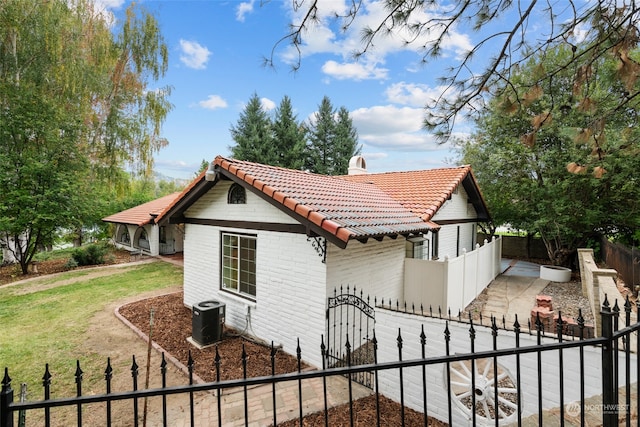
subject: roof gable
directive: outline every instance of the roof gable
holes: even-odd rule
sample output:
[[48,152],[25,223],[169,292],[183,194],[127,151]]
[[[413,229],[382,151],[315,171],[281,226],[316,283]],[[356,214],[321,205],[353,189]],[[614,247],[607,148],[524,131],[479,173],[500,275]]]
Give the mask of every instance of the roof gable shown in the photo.
[[363,239],[425,231],[431,227],[403,207],[387,194],[374,185],[365,183],[353,183],[334,177],[218,157],[213,161],[214,169],[231,177],[236,181],[244,184],[265,198],[299,219],[305,220],[322,234],[328,233],[344,245],[351,239]]

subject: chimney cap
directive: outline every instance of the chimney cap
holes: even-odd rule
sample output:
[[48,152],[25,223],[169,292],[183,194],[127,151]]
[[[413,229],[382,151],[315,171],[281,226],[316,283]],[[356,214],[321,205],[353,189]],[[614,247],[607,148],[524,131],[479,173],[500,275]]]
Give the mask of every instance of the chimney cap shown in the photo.
[[349,163],[348,174],[351,175],[367,174],[366,166],[366,162],[363,156],[357,155],[359,156],[354,156],[350,159]]

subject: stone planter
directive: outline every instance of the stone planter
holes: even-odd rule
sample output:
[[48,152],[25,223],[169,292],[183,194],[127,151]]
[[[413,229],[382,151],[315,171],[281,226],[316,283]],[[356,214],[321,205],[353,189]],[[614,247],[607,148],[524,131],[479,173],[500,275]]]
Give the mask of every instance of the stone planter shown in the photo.
[[546,280],[557,282],[566,282],[570,281],[572,271],[568,268],[558,266],[546,265],[540,265],[540,278]]

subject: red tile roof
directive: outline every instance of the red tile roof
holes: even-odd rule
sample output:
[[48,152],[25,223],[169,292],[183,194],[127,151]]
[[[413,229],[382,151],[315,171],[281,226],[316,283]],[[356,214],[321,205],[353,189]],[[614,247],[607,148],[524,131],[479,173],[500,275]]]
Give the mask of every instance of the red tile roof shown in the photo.
[[186,209],[218,181],[221,175],[243,184],[317,233],[324,235],[343,248],[350,239],[380,238],[387,236],[408,235],[414,233],[421,233],[441,228],[431,220],[438,210],[451,195],[457,186],[464,182],[471,189],[483,216],[487,217],[486,207],[469,166],[409,172],[339,176],[328,176],[237,160],[218,156],[213,160],[210,172],[216,175],[215,181],[207,181],[205,172],[201,173],[192,183],[161,212],[155,221],[167,220],[178,221]]
[[382,190],[407,209],[417,215],[424,221],[431,220],[440,207],[449,199],[455,189],[472,172],[469,165],[457,167],[415,171],[401,172],[393,172],[374,174],[350,175],[339,177],[348,181],[362,183],[366,182],[371,183]]
[[430,216],[424,219],[402,205],[399,200],[379,186],[364,179],[347,179],[340,177],[321,175],[220,157],[216,157],[213,164],[223,170],[227,171],[292,212],[296,213],[345,243],[350,239],[358,239],[381,236],[425,232],[430,229],[438,229],[438,225],[429,221]]
[[154,218],[162,213],[167,207],[171,206],[176,199],[183,193],[177,192],[160,198],[120,212],[109,216],[102,219],[103,221],[108,222],[126,224],[131,224],[141,226],[154,222]]

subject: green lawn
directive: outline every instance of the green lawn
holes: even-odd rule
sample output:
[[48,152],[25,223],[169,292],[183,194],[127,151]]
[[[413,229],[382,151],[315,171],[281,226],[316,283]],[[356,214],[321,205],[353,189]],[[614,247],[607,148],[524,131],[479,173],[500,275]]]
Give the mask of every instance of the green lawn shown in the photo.
[[166,288],[182,284],[182,268],[160,261],[130,267],[112,269],[113,273],[107,276],[90,278],[87,270],[71,272],[51,278],[44,278],[21,285],[0,287],[0,369],[8,367],[14,390],[19,390],[21,382],[27,383],[31,392],[40,396],[45,363],[49,363],[50,370],[55,372],[56,388],[75,390],[73,374],[76,368],[76,360],[81,359],[82,369],[86,372],[99,373],[104,371],[106,362],[103,356],[89,353],[82,345],[91,319],[95,313],[116,301],[144,292]]

